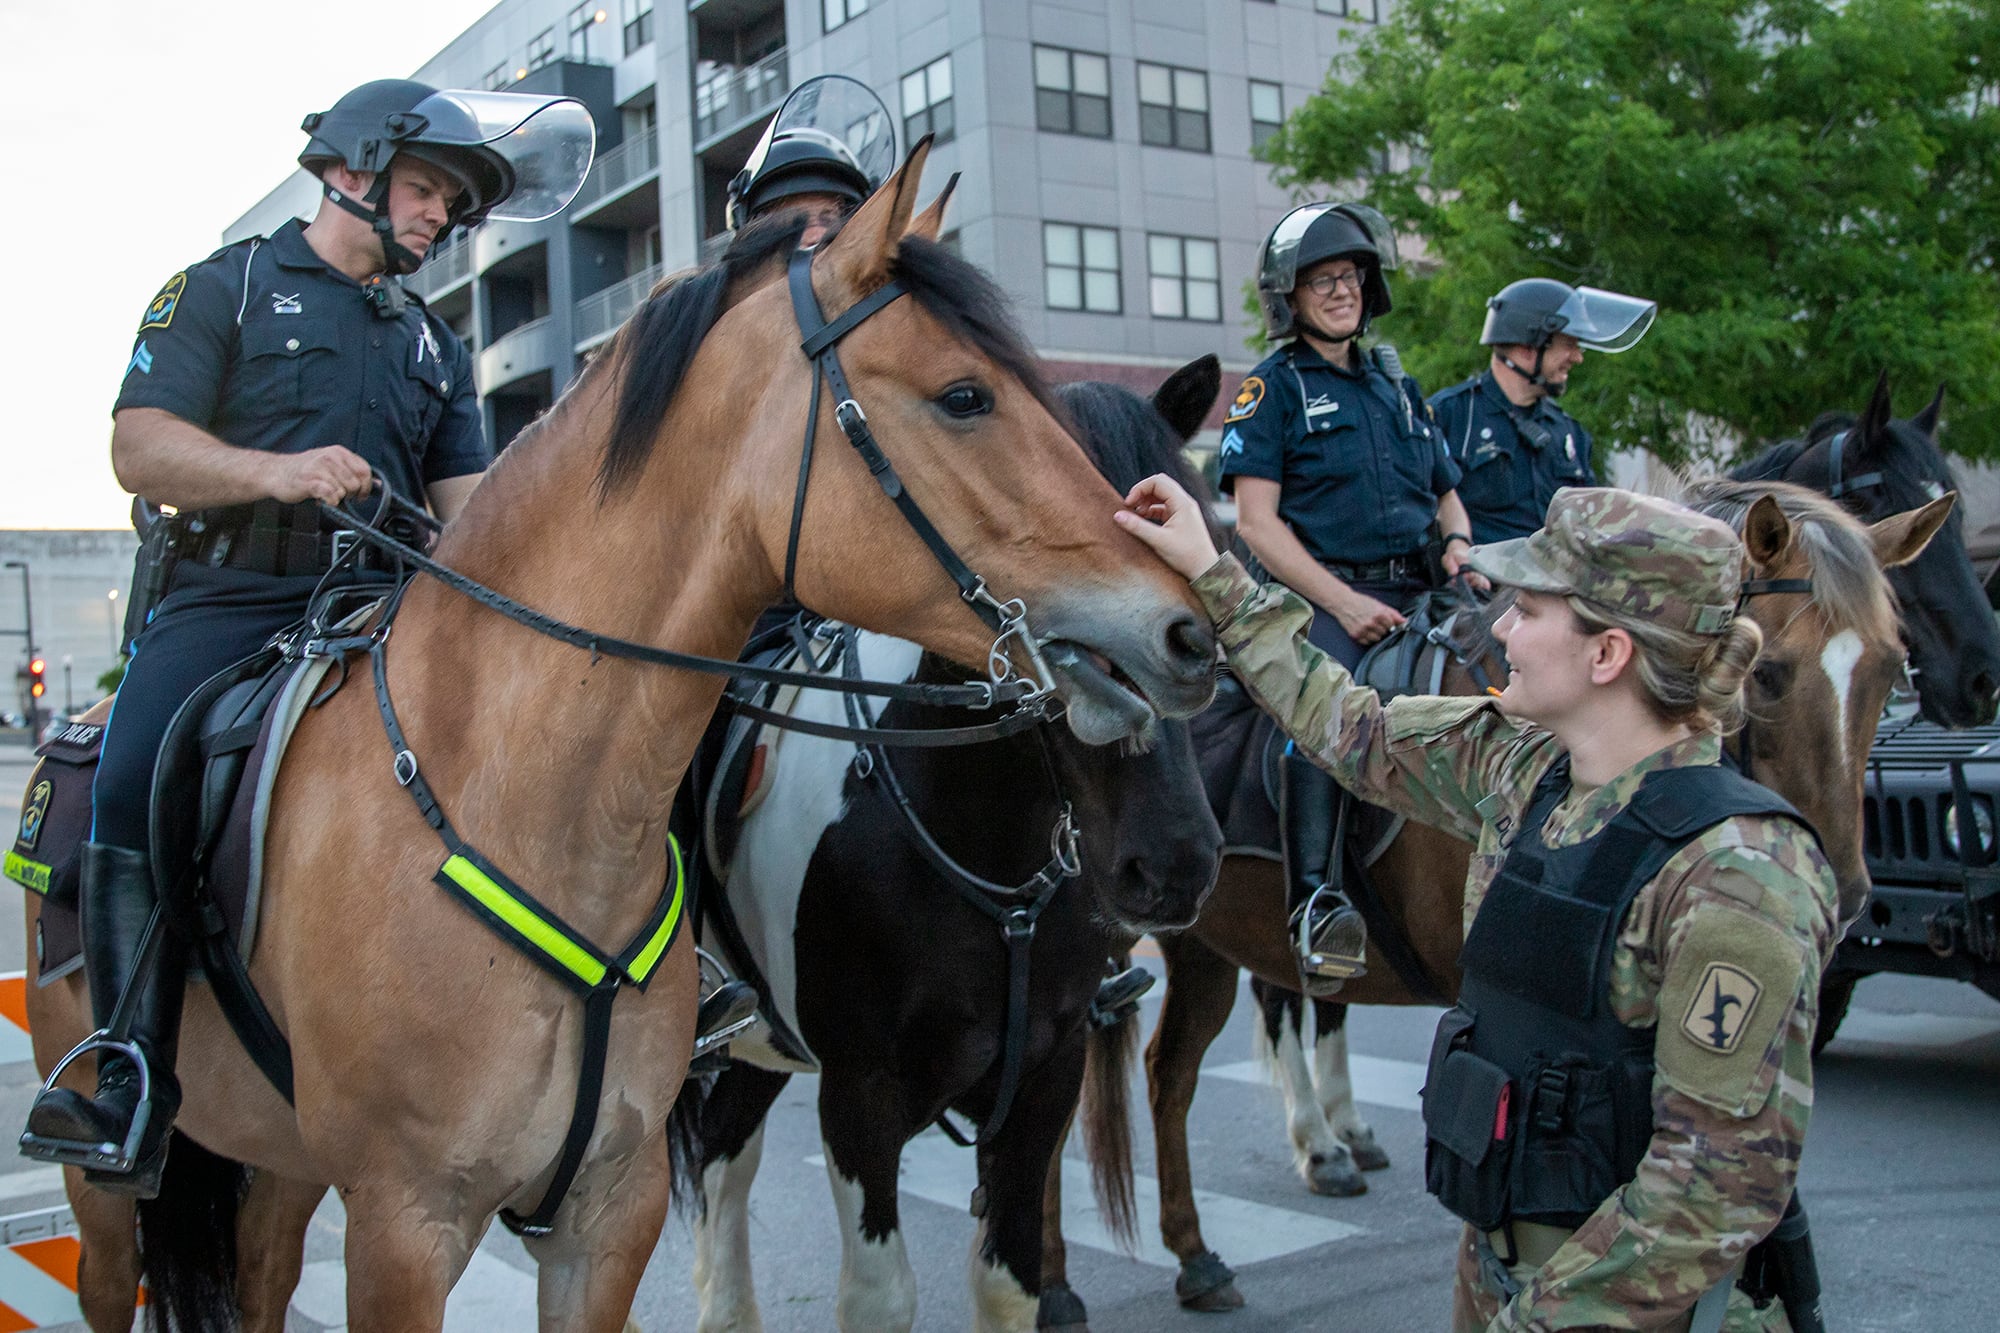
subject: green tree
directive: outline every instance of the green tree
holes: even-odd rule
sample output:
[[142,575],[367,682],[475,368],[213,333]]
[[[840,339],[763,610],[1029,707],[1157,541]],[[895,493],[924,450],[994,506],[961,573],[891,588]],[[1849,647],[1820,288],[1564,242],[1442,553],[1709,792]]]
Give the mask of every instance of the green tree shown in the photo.
[[[1392,18],[1332,65],[1325,89],[1300,108],[1265,152],[1285,182],[1321,195],[1357,190],[1419,240],[1423,258],[1396,282],[1397,310],[1383,328],[1428,388],[1451,383],[1485,364],[1476,342],[1486,298],[1513,279],[1540,275],[1642,295],[1659,301],[1661,318],[1638,350],[1585,363],[1568,404],[1608,445],[1646,445],[1671,458],[1799,433],[1822,410],[1859,410],[1878,372],[1887,368],[1909,413],[1942,381],[1949,384],[1954,449],[2000,456],[2000,5],[1978,0],[1403,0]],[[1381,173],[1370,166],[1385,149],[1410,166]]]

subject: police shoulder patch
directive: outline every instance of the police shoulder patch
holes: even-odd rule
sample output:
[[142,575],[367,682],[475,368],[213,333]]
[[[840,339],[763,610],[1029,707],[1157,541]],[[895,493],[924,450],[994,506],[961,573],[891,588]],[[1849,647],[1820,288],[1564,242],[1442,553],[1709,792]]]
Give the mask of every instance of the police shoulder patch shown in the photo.
[[1243,380],[1226,416],[1226,423],[1247,419],[1255,415],[1265,394],[1265,384],[1261,377],[1252,374]]
[[147,308],[140,330],[169,327],[186,284],[186,273],[181,271],[170,278]]

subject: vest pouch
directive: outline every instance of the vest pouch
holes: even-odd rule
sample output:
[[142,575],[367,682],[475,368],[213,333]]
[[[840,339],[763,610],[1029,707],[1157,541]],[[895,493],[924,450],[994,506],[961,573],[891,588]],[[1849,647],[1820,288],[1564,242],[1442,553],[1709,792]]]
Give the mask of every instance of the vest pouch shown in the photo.
[[[1425,1186],[1448,1210],[1482,1230],[1494,1230],[1509,1219],[1509,1179],[1519,1120],[1514,1084],[1503,1068],[1454,1044],[1470,1031],[1470,1014],[1454,1008],[1441,1024],[1422,1101],[1426,1137]],[[1454,1018],[1469,1020],[1453,1026]]]
[[1579,1200],[1606,1200],[1632,1176],[1631,1168],[1621,1171],[1606,1149],[1621,1142],[1618,1106],[1623,1099],[1614,1092],[1615,1075],[1610,1069],[1575,1058],[1536,1062],[1520,1090],[1518,1159],[1511,1210],[1515,1218],[1571,1228],[1580,1225],[1590,1214],[1576,1212]]

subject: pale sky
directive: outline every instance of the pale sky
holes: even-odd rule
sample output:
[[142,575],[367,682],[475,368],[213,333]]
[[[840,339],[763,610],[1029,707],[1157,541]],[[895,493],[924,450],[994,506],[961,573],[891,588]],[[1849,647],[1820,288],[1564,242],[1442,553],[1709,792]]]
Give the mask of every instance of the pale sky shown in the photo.
[[13,56],[0,84],[0,158],[11,172],[3,222],[7,278],[0,290],[0,372],[7,381],[0,435],[0,529],[123,527],[131,499],[118,487],[109,465],[110,413],[144,308],[167,278],[217,249],[224,228],[285,179],[305,141],[298,122],[362,81],[410,75],[491,7],[494,0],[235,0],[94,0],[90,3],[0,0],[0,48]]

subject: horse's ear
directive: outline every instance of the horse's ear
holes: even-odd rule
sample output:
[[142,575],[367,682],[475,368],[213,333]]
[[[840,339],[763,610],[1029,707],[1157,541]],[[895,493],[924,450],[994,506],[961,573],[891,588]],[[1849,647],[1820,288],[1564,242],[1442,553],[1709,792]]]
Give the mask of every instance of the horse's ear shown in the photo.
[[1945,522],[1956,502],[1957,492],[1951,491],[1915,510],[1894,515],[1868,526],[1869,539],[1881,566],[1887,569],[1910,563],[1920,555]]
[[1792,526],[1776,498],[1768,494],[1758,498],[1751,506],[1745,518],[1742,540],[1754,569],[1769,570],[1777,566],[1792,544]]
[[1892,417],[1892,406],[1889,375],[1885,368],[1879,375],[1871,399],[1853,428],[1852,443],[1856,448],[1865,448],[1885,431]]
[[1913,426],[1927,436],[1935,437],[1940,420],[1946,392],[1946,385],[1941,382],[1931,402],[1910,421]]
[[1189,440],[1200,428],[1215,403],[1220,387],[1221,374],[1218,356],[1208,353],[1173,372],[1152,396],[1154,406],[1183,441]]
[[866,295],[887,282],[899,242],[909,228],[923,168],[933,140],[927,134],[914,145],[902,166],[871,196],[826,245],[826,275],[847,300],[828,304],[841,306]]
[[911,221],[906,235],[919,237],[932,242],[937,242],[941,234],[944,214],[960,178],[960,173],[954,172],[940,193],[928,207]]

